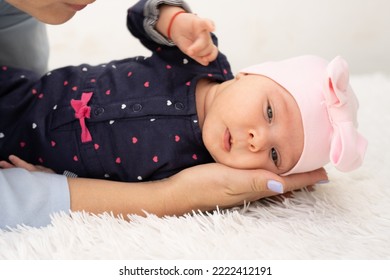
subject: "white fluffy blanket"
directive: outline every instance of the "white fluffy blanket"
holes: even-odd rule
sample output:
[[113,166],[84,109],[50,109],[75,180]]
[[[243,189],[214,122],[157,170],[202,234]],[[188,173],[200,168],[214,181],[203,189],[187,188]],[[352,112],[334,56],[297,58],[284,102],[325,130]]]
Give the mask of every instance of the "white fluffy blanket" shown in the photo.
[[390,259],[390,148],[390,77],[379,74],[352,76],[352,84],[360,100],[361,108],[359,114],[360,128],[369,141],[369,145],[364,165],[357,171],[347,174],[342,174],[329,167],[330,184],[317,186],[313,192],[296,192],[294,196],[281,202],[275,202],[268,199],[251,204],[245,207],[211,213],[197,213],[181,217],[158,218],[152,215],[145,217],[131,216],[131,223],[108,215],[91,216],[84,213],[58,214],[53,217],[52,224],[44,228],[19,227],[10,231],[0,231],[0,259],[277,259]]

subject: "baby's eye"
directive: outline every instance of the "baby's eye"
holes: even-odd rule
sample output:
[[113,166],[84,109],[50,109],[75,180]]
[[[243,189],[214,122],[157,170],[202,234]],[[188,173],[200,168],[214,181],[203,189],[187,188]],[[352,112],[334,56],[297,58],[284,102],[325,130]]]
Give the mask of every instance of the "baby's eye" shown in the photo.
[[270,155],[271,158],[275,165],[276,166],[278,166],[279,157],[278,153],[275,148],[271,148]]
[[271,106],[269,104],[267,107],[267,115],[269,122],[271,122],[273,118],[273,111]]

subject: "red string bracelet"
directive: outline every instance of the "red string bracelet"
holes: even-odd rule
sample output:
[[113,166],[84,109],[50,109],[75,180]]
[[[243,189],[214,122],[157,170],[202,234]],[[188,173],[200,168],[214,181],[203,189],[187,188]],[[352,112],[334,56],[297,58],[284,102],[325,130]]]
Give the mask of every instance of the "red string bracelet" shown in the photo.
[[167,37],[170,41],[171,39],[171,29],[174,21],[179,14],[186,13],[186,11],[182,10],[177,12],[172,16],[172,18],[170,20],[167,31]]

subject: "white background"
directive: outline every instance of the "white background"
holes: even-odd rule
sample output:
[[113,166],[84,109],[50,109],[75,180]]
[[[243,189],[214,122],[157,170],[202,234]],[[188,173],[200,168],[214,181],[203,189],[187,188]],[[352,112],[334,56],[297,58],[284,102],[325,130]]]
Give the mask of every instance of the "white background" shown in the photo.
[[[220,49],[229,57],[234,73],[246,66],[262,62],[266,60],[281,59],[304,54],[317,54],[329,59],[341,54],[349,62],[351,74],[369,73],[383,71],[390,73],[390,0],[328,0],[324,1],[306,0],[187,0],[194,12],[201,16],[213,19],[217,27],[216,33],[219,37]],[[88,63],[93,64],[106,62],[110,60],[149,54],[131,35],[126,29],[126,9],[136,3],[136,0],[97,0],[94,4],[81,11],[69,22],[60,26],[49,26],[50,42],[52,46],[50,68],[73,64]]]

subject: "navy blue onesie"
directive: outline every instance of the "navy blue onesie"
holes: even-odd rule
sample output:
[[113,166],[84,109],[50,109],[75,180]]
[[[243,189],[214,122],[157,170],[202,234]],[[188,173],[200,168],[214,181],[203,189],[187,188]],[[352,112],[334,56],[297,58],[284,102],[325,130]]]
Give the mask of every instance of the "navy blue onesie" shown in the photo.
[[[177,47],[161,45],[153,41],[144,29],[144,18],[142,3],[128,10],[127,24],[129,29],[152,53],[151,57],[136,57],[96,66],[84,65],[53,70],[40,78],[33,73],[0,65],[0,159],[6,159],[10,154],[14,154],[31,163],[43,165],[59,173],[70,171],[82,177],[101,178],[124,181],[154,180],[168,177],[188,167],[213,161],[203,144],[195,104],[195,90],[197,82],[204,77],[222,82],[233,78],[229,64],[225,56],[219,52],[218,58],[207,67],[202,66],[183,54]],[[217,39],[213,34],[213,40],[217,45]]]

